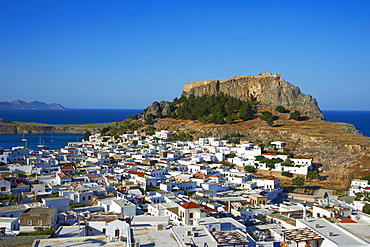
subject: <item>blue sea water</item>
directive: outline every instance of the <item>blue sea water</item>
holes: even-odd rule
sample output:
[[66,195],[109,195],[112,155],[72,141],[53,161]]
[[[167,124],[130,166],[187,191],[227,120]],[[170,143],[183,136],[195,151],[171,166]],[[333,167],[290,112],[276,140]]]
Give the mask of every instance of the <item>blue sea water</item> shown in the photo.
[[[0,110],[0,117],[10,121],[28,122],[32,122],[50,124],[79,124],[98,123],[117,122],[122,121],[143,111],[140,109],[72,109],[70,110]],[[28,140],[29,147],[33,150],[40,150],[41,148],[37,147],[41,139],[48,148],[52,149],[64,147],[68,142],[81,141],[83,137],[83,134],[60,133],[56,133],[52,134],[25,134],[24,138]],[[21,141],[24,135],[0,134],[0,147],[7,149],[16,146],[24,146],[27,144]]]
[[38,144],[44,144],[47,148],[52,149],[60,148],[66,146],[70,142],[81,141],[83,138],[83,134],[63,133],[49,133],[47,134],[30,134],[20,135],[4,134],[0,135],[0,147],[5,149],[9,149],[16,146],[26,146],[26,142],[22,141],[23,137],[28,140],[28,147],[33,150],[37,151],[43,149],[40,147],[38,147]]
[[352,124],[363,134],[370,137],[370,111],[323,111],[323,113],[327,121],[334,122],[343,122]]

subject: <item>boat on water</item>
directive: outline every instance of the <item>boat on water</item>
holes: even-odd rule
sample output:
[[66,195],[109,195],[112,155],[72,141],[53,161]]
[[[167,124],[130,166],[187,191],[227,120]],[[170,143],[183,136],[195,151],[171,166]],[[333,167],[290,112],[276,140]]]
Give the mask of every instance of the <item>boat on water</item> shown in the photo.
[[54,140],[52,135],[50,142],[55,142],[55,140]]
[[39,144],[36,146],[41,148],[46,147],[44,144],[44,141],[40,136],[39,140]]
[[22,141],[26,141],[28,140],[24,137],[24,133],[21,140]]

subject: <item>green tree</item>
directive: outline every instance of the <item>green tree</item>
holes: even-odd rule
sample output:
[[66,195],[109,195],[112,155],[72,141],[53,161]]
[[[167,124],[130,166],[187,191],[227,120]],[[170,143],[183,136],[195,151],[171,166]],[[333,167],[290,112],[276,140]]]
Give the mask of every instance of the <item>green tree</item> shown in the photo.
[[154,120],[154,115],[152,114],[148,114],[145,118],[145,124],[149,125],[153,124]]
[[302,177],[298,176],[292,179],[292,184],[293,186],[302,187],[304,186],[305,179]]
[[91,136],[91,133],[88,129],[84,134],[84,140],[87,141],[88,141],[90,136]]
[[100,134],[103,136],[107,134],[109,132],[110,128],[111,127],[104,127],[104,128],[100,130]]
[[287,171],[284,171],[280,174],[283,176],[289,177],[293,177],[293,174]]
[[296,110],[290,114],[290,119],[295,119],[293,120],[299,121],[301,116],[301,113],[298,111]]
[[368,214],[370,214],[370,204],[366,203],[363,207],[362,212]]
[[315,170],[316,171],[308,171],[306,177],[312,179],[316,179],[320,178],[320,176],[319,171]]
[[251,173],[256,173],[256,171],[257,171],[255,167],[253,166],[247,165],[249,166],[245,166],[244,169],[246,172]]
[[280,105],[276,107],[275,110],[281,113],[283,113],[287,110],[282,106]]
[[292,159],[287,158],[286,160],[285,158],[284,165],[287,166],[291,166],[295,164],[290,160]]
[[270,118],[266,120],[266,123],[270,126],[272,126],[274,124],[274,120],[271,118]]
[[265,111],[261,112],[262,115],[260,117],[260,119],[267,121],[268,119],[273,117],[273,114],[271,112],[267,111]]
[[237,155],[235,153],[231,153],[229,154],[228,154],[224,157],[229,158],[233,158]]
[[260,119],[265,120],[269,126],[272,126],[274,122],[273,116],[274,117],[272,113],[268,111],[264,111],[260,113],[262,114],[260,117]]
[[366,181],[370,182],[370,175],[366,175],[362,177],[361,176],[361,180],[368,180]]

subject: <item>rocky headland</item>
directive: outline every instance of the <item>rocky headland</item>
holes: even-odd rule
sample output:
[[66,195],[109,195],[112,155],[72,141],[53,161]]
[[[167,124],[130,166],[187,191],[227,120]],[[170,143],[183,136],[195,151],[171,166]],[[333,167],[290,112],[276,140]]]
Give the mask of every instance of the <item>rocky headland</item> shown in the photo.
[[0,109],[19,110],[65,110],[67,109],[63,106],[59,104],[55,103],[48,104],[43,102],[37,101],[27,102],[20,100],[13,100],[15,101],[8,102],[6,101],[0,102]]

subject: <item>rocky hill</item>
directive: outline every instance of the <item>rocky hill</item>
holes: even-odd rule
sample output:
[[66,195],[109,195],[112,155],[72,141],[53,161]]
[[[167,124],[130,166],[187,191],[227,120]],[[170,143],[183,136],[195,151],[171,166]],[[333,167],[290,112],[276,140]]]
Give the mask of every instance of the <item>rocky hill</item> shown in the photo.
[[[312,158],[314,163],[321,170],[321,179],[312,181],[306,180],[307,185],[321,186],[325,188],[345,190],[348,186],[351,179],[360,177],[370,173],[370,137],[363,136],[352,124],[328,122],[323,120],[311,119],[303,121],[297,121],[280,117],[273,126],[269,126],[263,121],[256,119],[245,121],[241,121],[234,124],[225,124],[201,123],[197,121],[188,120],[170,119],[166,118],[158,120],[153,126],[157,129],[165,129],[173,131],[176,133],[191,133],[195,140],[200,137],[216,137],[221,138],[228,134],[238,132],[243,140],[257,143],[264,143],[277,140],[287,142],[286,148],[295,157]],[[288,180],[279,174],[270,174],[271,175],[282,177],[283,183]]]
[[[198,81],[185,84],[182,95],[187,97],[193,94],[194,96],[210,95],[222,93],[247,101],[251,94],[256,97],[258,102],[257,106],[259,111],[268,111],[272,112],[276,120],[273,125],[269,126],[258,117],[260,113],[254,118],[246,121],[238,120],[233,124],[218,124],[201,122],[196,120],[173,119],[167,118],[158,118],[153,125],[155,129],[165,129],[180,133],[190,133],[194,139],[201,137],[221,137],[233,133],[238,132],[242,140],[250,141],[258,143],[279,140],[288,143],[287,147],[295,157],[312,158],[314,163],[321,170],[321,180],[306,181],[308,185],[322,186],[326,188],[346,190],[352,178],[357,178],[370,173],[370,137],[363,136],[352,124],[326,122],[317,102],[312,96],[302,93],[298,87],[287,82],[278,74],[273,74],[266,71],[260,75],[250,76],[239,76],[224,80]],[[155,102],[146,110],[149,114],[166,116],[171,111],[176,111],[173,103],[165,102]],[[290,120],[286,113],[276,112],[276,106],[283,106],[290,111],[298,110],[305,116],[303,121]],[[280,176],[285,184],[289,179]],[[269,174],[277,177],[281,174]]]
[[59,104],[54,103],[50,104],[38,101],[29,102],[29,103],[24,101],[18,100],[13,100],[15,101],[8,102],[6,101],[0,102],[0,109],[19,110],[66,110],[66,108]]
[[281,105],[290,109],[299,111],[304,115],[311,118],[324,119],[324,116],[319,108],[316,100],[311,95],[303,94],[297,86],[291,84],[283,79],[280,74],[273,74],[267,71],[266,71],[258,75],[239,76],[224,80],[219,80],[197,81],[185,84],[184,87],[183,95],[188,96],[192,94],[199,96],[206,94],[210,95],[213,94],[224,93],[242,100],[247,100],[250,95],[256,96],[260,106],[266,110],[272,110],[277,106]]

